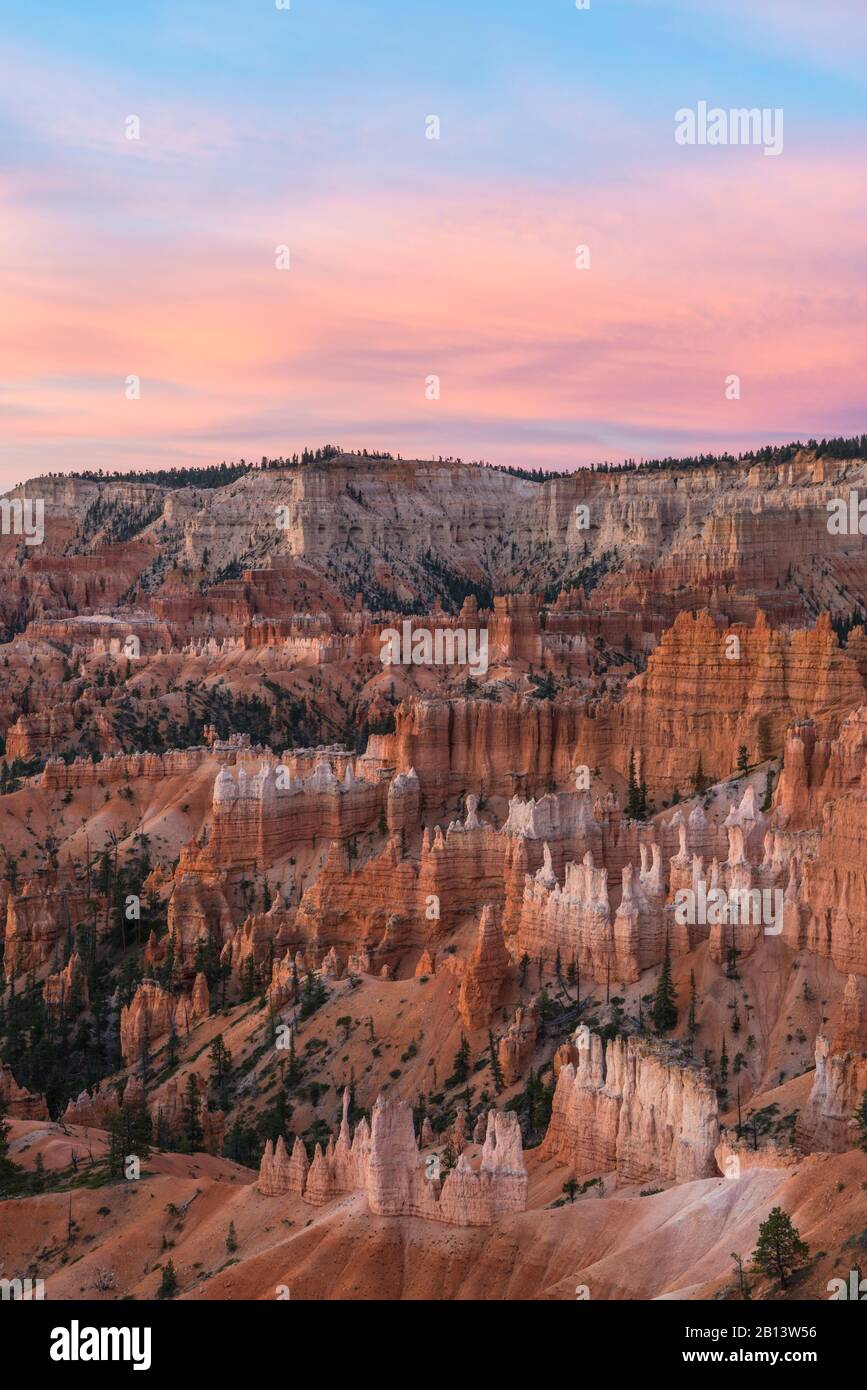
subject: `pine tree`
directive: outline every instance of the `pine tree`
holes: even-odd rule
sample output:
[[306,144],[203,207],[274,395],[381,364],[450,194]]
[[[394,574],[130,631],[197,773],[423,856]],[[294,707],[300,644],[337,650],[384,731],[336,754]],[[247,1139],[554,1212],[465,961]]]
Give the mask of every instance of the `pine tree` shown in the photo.
[[760,1225],[757,1244],[752,1256],[754,1268],[765,1275],[778,1278],[782,1287],[786,1288],[790,1275],[809,1258],[809,1247],[802,1239],[787,1213],[781,1207],[774,1207],[765,1222]]
[[737,771],[740,776],[744,776],[748,773],[749,767],[748,751],[746,745],[739,745],[737,756]]
[[188,1078],[187,1089],[181,1112],[182,1128],[182,1151],[190,1153],[201,1149],[204,1143],[200,1111],[199,1080],[196,1072],[191,1072]]
[[760,809],[764,812],[770,811],[772,804],[774,781],[774,773],[772,769],[767,772],[766,779],[765,792],[761,807]]
[[45,1172],[45,1168],[43,1155],[40,1152],[36,1157],[33,1173],[31,1177],[31,1191],[34,1193],[41,1193],[44,1189],[46,1177]]
[[728,1078],[728,1071],[729,1059],[727,1050],[725,1034],[723,1034],[719,1072],[721,1085],[724,1086]]
[[498,1095],[504,1088],[504,1081],[501,1067],[499,1061],[498,1053],[492,1030],[489,1029],[488,1036],[490,1059],[491,1057],[491,1071],[495,1089]]
[[446,1133],[444,1150],[440,1158],[440,1170],[442,1174],[450,1172],[456,1166],[458,1155],[454,1144],[453,1129],[450,1125]]
[[223,1092],[228,1078],[231,1072],[232,1061],[230,1052],[224,1043],[222,1034],[218,1034],[212,1041],[210,1049],[210,1069],[211,1083],[218,1092]]
[[740,1295],[743,1300],[749,1301],[751,1296],[751,1290],[745,1275],[743,1258],[736,1253],[732,1252],[730,1257],[733,1261],[735,1265],[737,1273]]
[[177,1291],[178,1283],[173,1262],[170,1258],[162,1269],[161,1280],[157,1293],[157,1298],[162,1299],[167,1299],[172,1298]]
[[132,1155],[142,1161],[150,1156],[153,1125],[145,1096],[135,1103],[122,1103],[109,1121],[109,1172],[112,1177],[124,1177],[126,1159]]
[[244,963],[240,972],[240,1002],[248,1002],[255,997],[257,986],[255,964],[251,954]]
[[697,996],[694,970],[690,971],[690,999],[687,1029],[691,1044],[693,1043],[697,1032]]
[[701,754],[699,753],[695,770],[692,776],[692,784],[694,794],[699,795],[704,792],[707,786],[707,779],[704,773]]
[[328,997],[327,990],[321,977],[308,970],[301,992],[300,1015],[303,1021],[312,1016],[326,1001]]
[[459,1084],[465,1082],[469,1074],[470,1052],[469,1042],[462,1032],[460,1046],[454,1058],[452,1076],[448,1079],[452,1085]]
[[233,1221],[230,1222],[226,1240],[226,1249],[230,1254],[237,1250],[238,1246],[237,1237]]
[[295,1041],[295,1028],[290,1029],[288,1068],[287,1069],[287,1082],[290,1087],[296,1085],[300,1077],[300,1067],[297,1059]]
[[636,778],[634,749],[630,749],[628,772],[627,795],[625,811],[627,816],[634,819],[638,817],[640,809],[640,792]]
[[652,1013],[653,1026],[659,1035],[668,1032],[677,1024],[677,996],[672,978],[669,935],[666,931],[665,946],[662,967],[654,998]]

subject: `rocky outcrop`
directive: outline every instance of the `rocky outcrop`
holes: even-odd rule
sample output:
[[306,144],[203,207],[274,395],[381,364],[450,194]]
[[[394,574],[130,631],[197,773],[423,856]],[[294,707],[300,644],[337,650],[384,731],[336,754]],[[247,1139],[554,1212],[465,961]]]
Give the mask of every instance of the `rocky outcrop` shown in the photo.
[[[85,885],[56,872],[49,872],[24,881],[20,889],[9,893],[6,908],[4,970],[7,981],[55,962],[59,969],[63,956],[62,949],[68,940],[74,940],[77,928],[93,920],[92,898]],[[97,929],[100,934],[105,925],[103,904],[96,894],[98,904],[97,915]]]
[[[348,761],[341,778],[334,774],[332,758],[322,757],[304,773],[293,771],[292,761],[280,763],[266,756],[254,772],[241,763],[234,776],[229,767],[222,767],[214,783],[211,825],[195,843],[185,848],[181,868],[205,870],[215,864],[222,869],[252,865],[268,865],[289,854],[298,843],[316,838],[346,840],[375,825],[386,810],[387,785],[380,781],[370,781],[357,777]],[[301,760],[296,754],[296,769]]]
[[[190,775],[215,756],[214,749],[202,746],[170,751],[162,754],[150,753],[118,754],[105,757],[95,762],[91,758],[79,757],[69,762],[59,758],[48,758],[41,779],[41,785],[46,791],[69,790],[75,791],[85,787],[124,785],[140,781],[150,782]],[[221,756],[229,756],[229,748]]]
[[44,984],[43,997],[50,1018],[55,1022],[60,1020],[73,1018],[78,1012],[89,1007],[89,991],[87,979],[80,956],[74,951],[65,967],[59,972],[47,977]]
[[46,1100],[44,1095],[31,1092],[17,1083],[10,1068],[4,1063],[0,1062],[0,1097],[9,1115],[21,1119],[49,1119],[49,1114]]
[[300,1138],[296,1137],[290,1159],[283,1137],[279,1136],[274,1144],[268,1139],[262,1156],[258,1181],[258,1190],[265,1196],[279,1196],[291,1193],[299,1196],[303,1194],[309,1169],[309,1163],[305,1147]]
[[155,981],[145,980],[139,985],[130,1003],[121,1009],[120,1022],[120,1043],[125,1065],[130,1066],[140,1063],[145,1054],[150,1056],[161,1039],[173,1032],[180,1037],[185,1037],[200,1019],[207,1016],[208,1006],[205,994],[207,986],[202,976],[198,976],[193,998],[185,995],[176,998]]
[[489,1027],[509,965],[509,957],[495,910],[490,904],[482,908],[476,946],[466,965],[459,994],[458,1008],[465,1027],[470,1032]]
[[708,1072],[687,1063],[662,1046],[638,1038],[618,1038],[604,1044],[596,1033],[583,1036],[576,1066],[569,1062],[559,1070],[548,1130],[539,1152],[541,1157],[555,1159],[572,1167],[577,1176],[615,1171],[620,1182],[633,1183],[653,1178],[683,1182],[714,1173],[714,1152],[719,1136],[718,1102]]
[[650,657],[647,671],[631,682],[623,700],[611,716],[620,733],[623,752],[612,760],[623,773],[630,748],[641,749],[649,787],[654,794],[670,796],[675,787],[686,788],[701,754],[705,776],[716,781],[732,774],[740,745],[745,745],[752,761],[761,760],[759,720],[763,721],[763,736],[774,755],[782,751],[786,725],[808,713],[822,735],[835,734],[849,710],[863,700],[864,683],[857,665],[840,648],[827,615],[821,616],[812,630],[772,629],[760,612],[752,628],[738,623],[723,628],[706,612],[680,614]]
[[798,1117],[796,1132],[799,1145],[808,1150],[844,1151],[856,1147],[860,1137],[852,1115],[867,1091],[867,1051],[832,1053],[830,1041],[821,1035],[816,1040],[814,1082],[807,1102]]
[[[749,1138],[742,1136],[739,1140],[735,1131],[725,1131],[716,1147],[714,1156],[720,1172],[726,1177],[733,1180],[738,1179],[751,1169],[785,1169],[795,1166],[802,1156],[791,1145],[763,1136],[760,1143],[753,1144]],[[745,1127],[749,1133],[749,1124]]]
[[[478,1171],[474,1170],[463,1151],[454,1168],[441,1182],[437,1167],[426,1164],[416,1143],[411,1107],[406,1102],[379,1097],[373,1109],[371,1129],[363,1118],[350,1139],[347,1087],[344,1092],[343,1115],[337,1141],[330,1140],[324,1151],[319,1143],[308,1171],[304,1146],[297,1140],[290,1160],[282,1140],[265,1145],[257,1188],[264,1196],[299,1195],[311,1205],[323,1205],[346,1192],[364,1191],[370,1211],[377,1216],[400,1217],[413,1216],[460,1226],[485,1226],[526,1207],[527,1183],[518,1118],[514,1112],[489,1112]],[[427,1134],[422,1134],[423,1148],[433,1138],[429,1125]]]
[[539,1018],[535,1002],[527,1008],[518,1007],[512,1022],[498,1043],[498,1059],[505,1086],[513,1085],[523,1074],[533,1055],[538,1034]]
[[190,1004],[190,1015],[193,1020],[198,1021],[208,1017],[210,1013],[210,994],[206,976],[201,971],[195,977]]

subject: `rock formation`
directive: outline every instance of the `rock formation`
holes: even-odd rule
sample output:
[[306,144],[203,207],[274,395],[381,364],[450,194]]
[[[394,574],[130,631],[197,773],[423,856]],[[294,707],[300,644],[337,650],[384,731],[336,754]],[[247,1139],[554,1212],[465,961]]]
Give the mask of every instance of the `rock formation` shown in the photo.
[[476,948],[467,963],[460,990],[458,1008],[466,1029],[471,1032],[489,1027],[509,963],[509,958],[494,908],[489,905],[482,909]]
[[[371,1127],[362,1119],[350,1141],[348,1114],[348,1090],[344,1091],[343,1119],[337,1141],[330,1140],[325,1150],[317,1143],[312,1164],[307,1168],[306,1151],[298,1138],[290,1160],[281,1137],[274,1146],[268,1141],[261,1161],[258,1188],[263,1195],[272,1197],[295,1193],[312,1205],[323,1205],[345,1192],[364,1191],[371,1214],[401,1218],[411,1216],[461,1226],[485,1226],[526,1207],[527,1183],[518,1118],[514,1112],[489,1111],[479,1168],[476,1172],[462,1152],[455,1167],[441,1182],[437,1170],[424,1163],[416,1142],[410,1105],[380,1096],[374,1106]],[[425,1148],[432,1135],[422,1135]]]
[[714,1152],[719,1136],[717,1098],[707,1073],[668,1054],[664,1048],[637,1038],[618,1038],[605,1043],[595,1034],[589,1034],[576,1066],[570,1062],[559,1070],[549,1127],[539,1153],[572,1167],[578,1176],[614,1171],[621,1182],[632,1183],[655,1179],[687,1181],[715,1172]]

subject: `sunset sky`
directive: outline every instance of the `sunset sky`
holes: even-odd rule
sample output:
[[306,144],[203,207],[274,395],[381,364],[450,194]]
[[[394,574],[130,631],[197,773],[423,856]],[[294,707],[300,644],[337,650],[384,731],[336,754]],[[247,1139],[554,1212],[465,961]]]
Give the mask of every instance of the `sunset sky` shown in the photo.
[[[145,0],[135,3],[43,1],[3,8],[0,108],[0,412],[0,487],[52,470],[165,466],[282,454],[328,441],[416,456],[451,455],[550,468],[867,430],[867,62],[867,7],[862,0],[596,0],[583,12],[570,0],[296,0],[283,12],[270,0]],[[758,147],[679,147],[674,139],[676,109],[708,104],[784,109],[784,153],[771,159]],[[741,399],[725,399],[727,375],[741,377]],[[128,375],[141,377],[141,400],[125,399]],[[575,246],[590,246],[590,269],[576,270]],[[279,245],[291,248],[291,270],[274,266]],[[428,116],[440,118],[441,139],[424,138]],[[425,379],[440,377],[440,399],[426,398]],[[141,139],[125,138],[128,117],[139,117]]]

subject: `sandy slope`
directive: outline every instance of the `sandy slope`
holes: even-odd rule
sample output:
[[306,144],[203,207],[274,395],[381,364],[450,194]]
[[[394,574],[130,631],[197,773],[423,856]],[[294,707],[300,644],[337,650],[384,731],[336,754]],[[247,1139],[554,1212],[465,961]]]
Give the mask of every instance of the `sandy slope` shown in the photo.
[[[292,1299],[575,1299],[578,1286],[586,1286],[591,1299],[712,1298],[733,1285],[732,1251],[747,1257],[754,1245],[758,1226],[773,1205],[785,1207],[816,1257],[787,1293],[790,1298],[827,1298],[827,1279],[852,1269],[867,1248],[867,1154],[855,1152],[807,1157],[795,1170],[750,1169],[741,1180],[706,1179],[641,1198],[633,1188],[580,1198],[572,1205],[545,1207],[562,1185],[564,1170],[531,1158],[531,1208],[490,1229],[462,1229],[409,1218],[370,1217],[362,1195],[345,1196],[317,1209],[293,1197],[265,1198],[257,1192],[252,1171],[207,1155],[154,1154],[139,1181],[73,1190],[74,1242],[66,1244],[70,1197],[66,1191],[0,1203],[0,1243],[5,1277],[30,1271],[46,1280],[46,1298],[154,1296],[165,1259],[173,1258],[183,1298],[274,1299],[284,1287]],[[47,1162],[69,1147],[69,1138],[45,1122],[13,1122],[13,1140],[28,1142],[28,1167],[40,1151]],[[95,1287],[101,1270],[113,1273],[115,1288],[101,1292]],[[230,1222],[234,1223],[239,1249],[230,1254],[225,1243]]]

